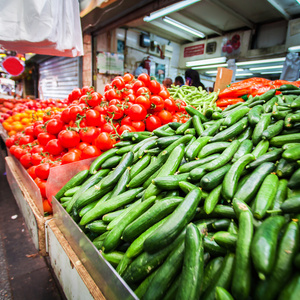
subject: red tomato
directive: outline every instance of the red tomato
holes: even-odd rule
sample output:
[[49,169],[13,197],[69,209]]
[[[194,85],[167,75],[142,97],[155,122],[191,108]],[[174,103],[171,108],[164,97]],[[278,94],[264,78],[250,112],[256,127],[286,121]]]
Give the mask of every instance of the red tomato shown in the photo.
[[46,132],[46,130],[44,124],[41,124],[37,125],[34,129],[34,136],[37,137],[40,133],[45,132]]
[[137,97],[135,103],[135,104],[139,104],[142,105],[147,111],[150,108],[151,104],[151,103],[150,99],[146,96],[141,95]]
[[51,214],[53,210],[52,211],[52,206],[49,200],[48,199],[44,199],[46,200],[43,200],[43,209],[45,213],[47,213]]
[[139,75],[137,79],[143,82],[144,82],[144,83],[147,87],[150,83],[150,76],[148,74],[144,73],[143,73]]
[[90,94],[94,92],[94,88],[91,86],[85,86],[81,89],[82,95],[88,94],[89,93]]
[[134,121],[136,122],[132,122],[132,126],[134,127],[136,131],[145,131],[145,123],[142,121]]
[[136,97],[134,94],[128,94],[125,98],[124,100],[127,102],[135,103]]
[[175,112],[177,107],[176,108],[176,104],[174,100],[170,97],[164,100],[164,109],[165,109],[170,112],[173,113]]
[[10,137],[6,139],[5,144],[8,148],[9,148],[14,145],[15,141],[13,137]]
[[109,91],[107,90],[112,89],[112,85],[110,84],[106,84],[104,88],[104,92]]
[[45,151],[45,147],[42,145],[41,144],[33,146],[31,150],[30,151],[31,154],[44,152]]
[[142,87],[138,89],[136,93],[136,96],[140,96],[141,95],[149,98],[150,94],[151,94],[150,90],[146,87]]
[[12,145],[9,149],[9,150],[12,156],[13,154],[14,156],[14,151],[20,147],[16,145]]
[[58,139],[54,139],[50,140],[47,144],[45,150],[46,148],[46,151],[53,155],[59,155],[64,149],[64,148],[61,143]]
[[35,175],[35,170],[36,166],[35,165],[30,167],[29,167],[27,171],[28,173],[32,178],[33,179],[37,178],[36,173]]
[[62,156],[61,160],[62,162],[62,164],[73,163],[71,162],[79,161],[80,159],[80,155],[77,153],[73,151],[70,151],[68,152]]
[[116,76],[118,77],[115,77],[113,81],[111,83],[112,86],[119,90],[123,90],[121,89],[125,88],[125,83],[122,77],[120,76]]
[[138,80],[134,82],[132,86],[132,90],[133,88],[134,92],[137,92],[138,89],[142,87],[146,87],[145,86],[144,82],[143,82],[139,80]]
[[127,99],[125,98],[130,95],[134,95],[134,93],[133,89],[127,89],[126,86],[124,90],[123,91],[123,95],[122,93],[123,99]]
[[158,95],[164,99],[166,99],[170,97],[170,94],[167,88],[163,87],[159,93]]
[[122,104],[122,101],[118,99],[113,99],[109,101],[109,105],[118,105]]
[[[63,147],[68,148],[72,148],[76,147],[79,143],[80,142],[80,138],[79,134],[75,131],[71,130],[64,130],[60,132],[58,136],[58,139]],[[47,145],[48,147],[48,144]]]
[[173,116],[170,112],[166,110],[163,110],[159,112],[158,115],[158,116],[161,120],[162,124],[166,124],[172,121]]
[[148,86],[148,87],[152,94],[158,94],[160,92],[161,88],[161,87],[160,83],[155,80],[151,80],[149,85]]
[[121,127],[123,125],[127,125],[132,126],[132,121],[129,116],[127,116],[123,118],[121,122]]
[[111,149],[116,142],[115,139],[111,138],[109,133],[105,132],[103,132],[96,138],[95,143],[96,147],[101,150],[104,151]]
[[37,137],[40,144],[40,145],[45,146],[46,146],[49,141],[56,138],[56,136],[52,134],[50,134],[46,132],[43,132],[39,134],[38,137]]
[[128,112],[128,114],[132,121],[140,121],[146,118],[147,112],[143,105],[137,104],[133,104],[130,108]]
[[27,135],[34,136],[34,128],[31,124],[31,126],[26,127],[24,131],[25,134]]
[[109,123],[105,123],[101,128],[101,129],[102,132],[113,133],[111,134],[115,133],[115,130],[113,126]]
[[38,153],[33,153],[31,156],[31,161],[32,165],[34,165],[35,166],[40,164],[45,157]]
[[31,158],[31,154],[29,153],[27,153],[23,155],[20,159],[20,161],[24,168],[27,169],[31,167],[32,165]]
[[56,119],[53,119],[49,120],[46,126],[46,129],[48,133],[55,135],[59,133],[62,129],[64,125],[64,122],[60,120]]
[[123,117],[124,113],[122,109],[116,105],[110,105],[108,108],[107,112],[109,116],[110,117],[114,119],[115,120],[117,120]]
[[82,93],[81,90],[79,88],[75,88],[71,93],[70,95],[71,95],[72,102],[73,100],[77,100],[81,97]]
[[50,170],[50,164],[48,163],[43,163],[41,164],[36,166],[35,171],[36,175],[38,178],[46,180],[48,178]]
[[131,82],[134,78],[135,77],[131,74],[129,73],[125,73],[127,74],[124,74],[123,79],[125,83],[127,83]]
[[81,140],[82,141],[90,144],[96,139],[100,132],[99,131],[96,127],[88,127],[83,129],[79,132]]
[[29,135],[24,135],[26,136],[22,136],[19,140],[19,145],[25,145],[33,142],[34,140],[33,136]]
[[118,130],[118,132],[121,136],[123,132],[126,131],[130,132],[134,132],[136,131],[134,127],[129,125],[122,125]]
[[82,151],[85,147],[89,146],[89,144],[84,142],[80,142],[77,146],[77,150],[78,149]]
[[146,127],[148,131],[152,131],[161,126],[162,125],[161,122],[160,118],[154,115],[149,116],[146,120]]
[[91,109],[90,109],[86,111],[86,125],[89,126],[99,126],[100,118],[100,113],[98,111]]
[[77,156],[78,154],[80,158],[82,154],[82,150],[81,150],[77,148],[72,148],[71,150],[70,148],[68,152],[73,152],[77,154]]
[[151,108],[154,112],[158,112],[162,110],[164,107],[164,99],[163,101],[162,97],[158,96],[151,96],[150,100],[151,102]]
[[72,120],[71,119],[69,112],[70,114],[70,107],[66,107],[68,108],[64,109],[61,115],[61,120],[65,123],[67,124],[68,123]]
[[79,105],[75,105],[77,106],[72,106],[70,109],[69,114],[70,122],[71,120],[76,121],[77,117],[78,114],[82,115],[84,113],[82,109]]
[[88,145],[90,146],[85,147],[82,152],[82,159],[85,159],[93,157],[97,157],[97,156],[101,155],[101,152],[96,146],[92,145]]
[[104,97],[100,94],[101,93],[95,92],[90,95],[90,96],[87,100],[88,105],[92,107],[95,107],[101,103],[101,99]]
[[122,106],[123,109],[125,114],[128,115],[129,110],[133,104],[132,102],[124,102]]
[[46,198],[46,182],[48,181],[44,180],[43,180],[37,177],[38,178],[34,178],[36,179],[34,180],[38,187],[39,187],[41,194],[43,198]]
[[102,102],[102,103],[94,108],[94,110],[98,111],[100,114],[106,114],[107,112],[108,107],[107,102]]
[[116,89],[109,89],[111,90],[107,90],[104,95],[104,97],[105,97],[107,101],[109,101],[113,99],[117,99],[121,100],[122,98],[122,93],[119,91],[114,90]]
[[13,155],[18,159],[19,159],[24,155],[25,155],[27,151],[25,149],[18,146],[18,147],[13,150]]

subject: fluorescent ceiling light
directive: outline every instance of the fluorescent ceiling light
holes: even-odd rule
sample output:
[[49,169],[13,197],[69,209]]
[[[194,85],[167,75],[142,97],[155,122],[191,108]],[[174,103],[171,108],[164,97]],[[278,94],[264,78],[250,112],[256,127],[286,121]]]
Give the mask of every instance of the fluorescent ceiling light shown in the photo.
[[[218,71],[207,71],[204,73],[211,74],[217,74]],[[246,71],[243,69],[238,69],[235,71],[240,72]]]
[[275,71],[263,72],[260,74],[276,74],[281,73],[281,69],[280,71]]
[[281,62],[285,61],[285,57],[281,57],[281,58],[268,59],[262,60],[252,61],[240,62],[236,62],[236,65],[239,66],[247,65],[260,64],[270,63],[277,62]]
[[221,67],[226,67],[228,66],[227,63],[226,64],[222,64],[210,65],[204,66],[192,67],[192,69],[211,69]]
[[192,34],[201,38],[204,38],[205,36],[205,34],[197,30],[186,25],[168,17],[164,17],[163,20],[164,21],[174,26]]
[[239,73],[241,74],[236,74],[236,77],[249,76],[254,74],[252,73]]
[[293,46],[288,48],[288,51],[293,52],[300,52],[300,45],[298,46]]
[[265,70],[272,69],[276,69],[283,68],[283,65],[279,65],[275,66],[267,66],[263,67],[249,68],[250,71]]
[[206,65],[222,63],[226,62],[226,57],[220,57],[216,58],[208,59],[203,60],[193,61],[186,62],[186,66],[189,67],[201,65]]
[[147,22],[149,22],[161,17],[162,17],[171,13],[182,9],[190,5],[202,1],[200,0],[185,0],[174,4],[167,7],[154,12],[149,15],[151,16],[145,16],[143,20]]

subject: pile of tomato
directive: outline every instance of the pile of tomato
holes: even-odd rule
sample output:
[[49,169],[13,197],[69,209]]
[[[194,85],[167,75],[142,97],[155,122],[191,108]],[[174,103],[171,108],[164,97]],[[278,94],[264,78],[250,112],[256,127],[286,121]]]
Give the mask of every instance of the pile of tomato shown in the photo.
[[151,80],[147,74],[140,74],[136,80],[130,73],[123,76],[117,76],[111,83],[106,85],[103,95],[94,91],[93,87],[86,86],[81,89],[77,88],[68,95],[68,107],[63,110],[51,110],[44,114],[41,120],[36,121],[21,132],[16,133],[6,140],[6,145],[9,149],[10,153],[16,157],[34,180],[40,189],[44,202],[44,211],[51,211],[51,205],[46,198],[46,183],[51,168],[64,164],[75,162],[80,160],[99,156],[102,152],[111,149],[119,140],[124,131],[134,132],[139,131],[151,131],[163,125],[174,121],[183,123],[189,120],[184,108],[187,104],[180,100],[174,101],[170,96],[168,90],[155,80]]

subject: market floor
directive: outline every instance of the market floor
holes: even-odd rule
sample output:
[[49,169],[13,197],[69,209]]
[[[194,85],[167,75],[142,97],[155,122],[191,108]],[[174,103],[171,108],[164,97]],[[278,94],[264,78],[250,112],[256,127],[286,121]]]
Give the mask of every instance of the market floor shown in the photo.
[[61,300],[65,299],[60,287],[57,283],[47,264],[47,259],[41,256],[35,248],[28,231],[23,217],[17,205],[6,178],[5,169],[4,153],[2,143],[0,158],[0,300],[41,300]]

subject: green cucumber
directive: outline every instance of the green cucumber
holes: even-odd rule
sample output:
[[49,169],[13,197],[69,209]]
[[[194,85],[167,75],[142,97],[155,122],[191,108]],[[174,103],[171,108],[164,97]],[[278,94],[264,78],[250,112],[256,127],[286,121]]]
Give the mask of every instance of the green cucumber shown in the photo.
[[64,197],[60,198],[60,202],[63,203],[69,202],[72,198],[73,197],[68,196],[70,197]]
[[199,189],[199,187],[189,182],[185,181],[181,181],[180,183],[179,181],[179,186],[182,191],[186,194],[187,194],[194,189]]
[[117,267],[117,266],[120,262],[122,259],[124,255],[124,253],[119,251],[112,251],[114,252],[106,253],[101,252],[101,253],[105,260],[107,260],[113,267]]
[[134,165],[133,166],[130,171],[130,177],[131,179],[135,177],[137,175],[148,166],[151,160],[151,156],[152,155],[148,154],[143,157]]
[[[130,145],[122,147],[117,150],[116,155],[120,155],[121,156],[129,152],[130,151],[132,151],[132,148],[135,146],[133,145]],[[102,163],[101,167],[103,165]]]
[[82,186],[76,186],[68,190],[64,193],[64,196],[68,197],[72,197],[81,187]]
[[153,181],[152,183],[160,189],[163,190],[174,190],[179,188],[179,182],[181,181],[185,181],[188,179],[189,175],[188,171],[187,173],[182,173],[175,175],[166,176],[162,177],[156,177]]
[[287,199],[281,204],[280,208],[283,212],[284,213],[299,213],[300,211],[300,195],[296,195],[296,196],[291,197]]
[[286,144],[291,143],[300,143],[300,133],[292,133],[294,134],[289,134],[277,136],[273,137],[270,141],[270,146],[277,147],[281,147]]
[[126,186],[130,180],[131,176],[130,175],[130,170],[127,168],[116,185],[112,191],[111,195],[110,196],[111,198],[116,196],[126,191]]
[[265,113],[273,112],[272,111],[272,109],[275,104],[276,102],[277,104],[277,99],[279,99],[275,96],[276,97],[273,97],[263,105],[263,106]]
[[109,158],[115,155],[118,150],[117,148],[111,148],[111,149],[105,152],[95,159],[90,166],[89,171],[90,174],[96,174],[98,169],[99,169],[103,162],[104,162]]
[[79,217],[81,217],[93,208],[94,208],[98,201],[97,200],[93,202],[92,202],[89,204],[83,207],[79,212]]
[[[268,162],[275,162],[279,159],[280,159],[282,153],[282,149],[278,148],[280,149],[275,149],[264,154],[256,158],[256,160],[249,163],[246,167],[246,169],[252,169],[258,167],[261,163]],[[253,153],[252,155],[254,156]]]
[[197,110],[191,106],[186,106],[185,109],[188,114],[193,117],[194,116],[196,115],[200,117],[198,118],[200,118],[202,122],[207,122],[208,120],[204,115]]
[[198,136],[200,136],[204,130],[201,119],[200,118],[198,115],[194,115],[192,119],[192,122]]
[[186,156],[187,161],[191,161],[195,160],[195,159],[199,152],[209,141],[211,137],[210,136],[206,136],[204,137],[200,137],[194,141],[186,151],[185,158]]
[[95,221],[94,221],[86,225],[85,228],[92,232],[98,233],[100,234],[106,232],[106,227],[107,227],[106,223],[103,222],[103,220],[97,220]]
[[216,289],[216,296],[215,294],[216,300],[234,300],[230,293],[225,289],[221,287],[217,286]]
[[235,252],[237,240],[237,234],[233,234],[226,231],[218,231],[218,232],[214,234],[213,238],[217,244],[221,245],[220,246],[225,248],[233,252]]
[[201,134],[202,137],[207,136],[212,136],[219,130],[221,125],[223,121],[224,120],[218,120],[216,121],[210,126],[204,130]]
[[139,299],[142,299],[152,280],[156,275],[159,269],[158,269],[152,273],[145,279],[142,282],[134,291],[134,292]]
[[219,153],[225,150],[231,144],[228,142],[214,142],[216,143],[212,143],[205,145],[204,146],[200,151],[198,155],[198,158],[204,158],[211,155],[215,153]]
[[233,112],[227,116],[226,117],[222,124],[223,125],[228,127],[234,124],[244,117],[250,110],[250,108],[246,107],[242,107],[238,110]]
[[262,114],[262,115],[259,121],[256,125],[253,132],[252,136],[252,140],[254,145],[257,145],[262,138],[262,134],[267,128],[270,125],[271,121],[271,114]]
[[182,124],[181,126],[176,129],[176,135],[180,135],[184,134],[184,133],[192,124],[192,118],[190,118],[187,122]]
[[283,289],[280,293],[278,300],[287,300],[285,299],[293,300],[297,300],[299,296],[300,292],[300,274],[299,272],[295,274],[294,274],[287,284],[285,285]]
[[251,138],[253,131],[252,127],[248,126],[245,130],[241,132],[241,134],[237,136],[237,139],[241,142],[247,139],[251,139]]
[[277,191],[274,199],[273,204],[271,207],[271,210],[277,211],[279,210],[281,205],[287,197],[287,186],[288,182],[286,179],[283,179],[279,180]]
[[207,252],[212,256],[216,257],[217,256],[223,256],[226,254],[227,250],[219,245],[212,239],[213,235],[212,233],[210,237],[209,235],[204,237],[204,248],[205,252]]
[[103,215],[102,219],[105,223],[109,223],[122,213],[126,210],[125,209],[121,209],[110,213],[108,213],[104,215]]
[[200,159],[186,163],[180,166],[178,170],[180,173],[184,173],[189,172],[193,169],[204,164],[209,162],[218,157],[219,157],[220,154],[213,154],[201,159]]
[[269,141],[265,140],[261,140],[256,146],[252,152],[252,153],[255,157],[256,159],[267,152],[269,148]]
[[265,129],[262,133],[262,139],[267,139],[269,140],[274,137],[280,134],[283,129],[284,123],[284,121],[282,120],[280,120]]
[[293,147],[292,147],[284,151],[282,155],[283,158],[289,161],[295,161],[300,159],[300,146],[298,145]]
[[208,196],[205,200],[204,205],[204,211],[207,213],[205,214],[209,214],[212,212],[219,201],[221,196],[222,185],[219,185],[210,192]]
[[292,175],[289,180],[288,185],[289,188],[292,189],[297,189],[299,188],[300,176],[300,168],[298,168]]
[[164,149],[170,145],[175,141],[182,137],[181,135],[172,135],[174,136],[162,137],[156,140],[156,144],[160,149]]
[[251,153],[253,146],[252,140],[246,139],[242,141],[237,151],[234,155],[232,161],[233,162],[235,162],[240,158],[246,154]]

